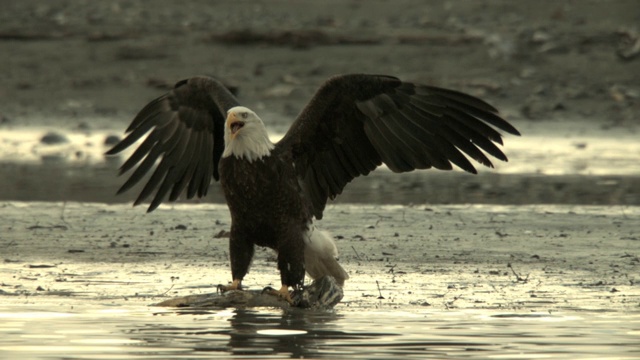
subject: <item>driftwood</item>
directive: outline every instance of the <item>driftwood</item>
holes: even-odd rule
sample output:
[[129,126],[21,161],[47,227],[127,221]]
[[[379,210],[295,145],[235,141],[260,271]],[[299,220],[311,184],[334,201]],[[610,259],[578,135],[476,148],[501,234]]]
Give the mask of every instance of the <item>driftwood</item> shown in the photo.
[[261,290],[236,290],[223,293],[211,293],[178,297],[152,305],[156,306],[175,307],[216,308],[227,308],[276,307],[286,309],[297,308],[329,309],[337,305],[343,296],[343,290],[336,282],[334,278],[330,276],[326,276],[314,281],[309,285],[293,291],[292,296],[293,304],[289,304],[286,300],[280,298],[272,295],[266,294]]

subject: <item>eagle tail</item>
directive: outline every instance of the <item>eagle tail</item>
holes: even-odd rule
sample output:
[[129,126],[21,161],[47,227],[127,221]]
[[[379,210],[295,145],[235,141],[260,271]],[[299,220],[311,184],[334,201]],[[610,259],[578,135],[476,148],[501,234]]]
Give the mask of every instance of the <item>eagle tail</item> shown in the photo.
[[311,225],[305,237],[305,265],[306,271],[313,280],[329,275],[335,278],[336,282],[342,287],[344,283],[349,277],[347,273],[338,262],[336,258],[338,254],[337,248],[332,238],[329,233],[320,230]]

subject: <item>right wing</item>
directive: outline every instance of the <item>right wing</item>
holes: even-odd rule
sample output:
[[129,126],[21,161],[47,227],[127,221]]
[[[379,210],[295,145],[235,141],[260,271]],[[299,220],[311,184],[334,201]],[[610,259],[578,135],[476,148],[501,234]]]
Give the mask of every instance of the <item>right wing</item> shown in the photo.
[[127,136],[105,154],[111,155],[119,153],[146,135],[145,139],[120,168],[120,175],[138,166],[118,191],[118,194],[128,190],[141,180],[150,169],[160,160],[152,175],[134,203],[136,206],[156,191],[147,211],[152,211],[159,206],[169,192],[168,201],[175,201],[187,187],[186,198],[205,196],[213,176],[215,180],[219,180],[218,165],[224,146],[224,126],[227,110],[239,104],[233,94],[221,83],[213,78],[201,76],[179,81],[172,90],[149,103],[140,111],[126,130]]

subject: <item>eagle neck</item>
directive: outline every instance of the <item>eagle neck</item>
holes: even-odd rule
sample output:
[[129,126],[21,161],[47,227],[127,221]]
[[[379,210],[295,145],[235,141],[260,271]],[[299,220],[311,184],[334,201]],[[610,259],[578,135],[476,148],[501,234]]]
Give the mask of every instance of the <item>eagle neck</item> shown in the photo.
[[264,126],[255,126],[257,127],[245,128],[233,138],[230,133],[225,133],[225,148],[222,157],[234,156],[239,159],[245,159],[250,162],[261,159],[266,156],[269,156],[276,145],[270,141],[268,134]]

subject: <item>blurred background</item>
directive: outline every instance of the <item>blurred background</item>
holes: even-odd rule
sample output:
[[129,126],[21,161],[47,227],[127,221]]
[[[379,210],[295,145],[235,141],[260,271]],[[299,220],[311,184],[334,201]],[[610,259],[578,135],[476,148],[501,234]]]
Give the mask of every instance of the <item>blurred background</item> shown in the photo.
[[[240,101],[260,114],[275,137],[283,133],[322,82],[331,75],[345,73],[374,73],[394,75],[402,79],[464,91],[488,101],[521,130],[523,137],[506,136],[504,150],[511,160],[474,176],[460,172],[421,171],[399,176],[382,169],[349,185],[338,201],[412,204],[435,203],[496,203],[513,204],[544,203],[640,205],[640,34],[640,7],[636,0],[528,1],[493,0],[409,1],[364,0],[311,2],[291,1],[152,1],[28,0],[20,2],[1,0],[0,27],[0,200],[126,202],[136,196],[136,189],[117,198],[114,193],[125,178],[116,176],[121,158],[105,158],[103,154],[145,104],[170,89],[176,81],[200,74],[215,76],[237,89]],[[224,202],[215,183],[204,201]]]

